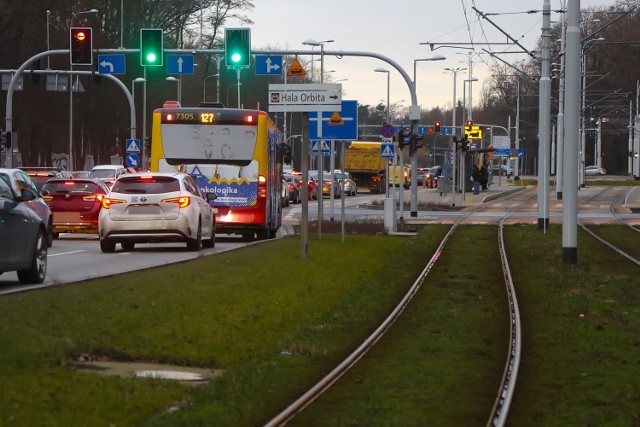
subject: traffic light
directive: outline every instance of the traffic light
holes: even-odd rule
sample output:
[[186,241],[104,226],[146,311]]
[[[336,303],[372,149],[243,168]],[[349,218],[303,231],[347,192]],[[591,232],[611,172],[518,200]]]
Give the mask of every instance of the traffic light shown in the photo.
[[88,27],[72,27],[70,30],[70,65],[92,65],[93,61],[92,34],[92,28]]
[[140,29],[140,62],[141,66],[163,66],[163,29]]
[[251,50],[250,29],[248,28],[227,28],[225,31],[225,60],[227,68],[232,68],[249,67],[250,65]]
[[473,120],[467,120],[466,122],[466,126],[469,127],[473,126]]
[[0,131],[0,144],[5,146],[8,149],[10,149],[12,144],[12,140],[11,142],[12,137],[11,132],[7,131]]
[[397,138],[398,146],[401,150],[406,146],[406,143],[404,129],[401,128],[398,132],[397,134]]
[[441,133],[441,121],[438,120],[434,122],[434,132],[437,133]]
[[469,138],[468,140],[466,136],[464,136],[461,141],[461,149],[464,153],[465,152],[469,150]]

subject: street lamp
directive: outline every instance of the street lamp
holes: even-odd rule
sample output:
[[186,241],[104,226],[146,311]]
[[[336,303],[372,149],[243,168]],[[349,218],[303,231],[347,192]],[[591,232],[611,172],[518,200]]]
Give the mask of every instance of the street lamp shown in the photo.
[[167,81],[176,82],[177,84],[177,92],[178,104],[181,104],[181,88],[180,81],[174,77],[170,76],[165,79]]
[[[69,73],[70,80],[69,91],[70,89],[69,106],[69,159],[68,170],[70,171],[74,169],[73,156],[73,92],[74,88],[73,79],[73,75],[72,71],[74,66],[70,65],[70,75]],[[73,13],[71,18],[70,27],[73,27],[73,23],[76,17],[83,14],[98,13],[98,10],[94,8],[89,10]],[[76,89],[78,86],[76,83]]]
[[586,132],[585,112],[586,104],[586,82],[587,70],[586,55],[587,51],[600,42],[605,41],[604,37],[593,39],[589,39],[584,41],[581,46],[581,63],[582,83],[581,98],[580,120],[581,124],[580,145],[580,163],[579,167],[580,175],[580,185],[584,186],[585,182]]
[[321,52],[321,72],[320,77],[321,81],[319,82],[323,83],[324,73],[324,65],[323,61],[324,55],[324,44],[334,42],[334,40],[332,39],[321,41],[317,41],[313,39],[308,39],[302,42],[303,45],[308,45],[312,46],[312,50],[315,46],[320,46]]
[[387,106],[387,120],[386,118],[387,123],[390,123],[390,101],[389,103],[390,95],[390,71],[382,67],[377,67],[378,68],[374,69],[375,72],[386,73],[387,75],[387,98],[386,102]]
[[478,81],[478,79],[474,77],[470,77],[472,78],[465,79],[463,82],[463,116],[462,120],[464,124],[468,118],[470,120],[472,115],[471,115],[469,110],[467,110],[466,99],[465,101],[466,95],[466,83],[469,82],[469,86],[471,89],[471,83],[474,82]]
[[445,56],[438,54],[428,58],[415,59],[414,61],[413,76],[413,80],[414,90],[416,87],[416,68],[417,62],[424,61],[439,61],[444,60],[447,58]]
[[[203,82],[203,102],[206,102],[206,80],[210,78],[211,77],[219,77],[219,73],[215,73],[217,74],[214,74],[206,76]],[[218,102],[218,100],[215,101]]]
[[457,131],[456,126],[456,88],[457,74],[458,72],[466,70],[466,68],[446,68],[443,70],[450,72],[453,76],[453,92],[452,115],[452,126],[451,141],[453,154],[452,177],[452,202],[451,206],[455,208],[456,182],[457,145],[456,140],[456,135]]
[[333,82],[336,83],[347,81],[350,79],[347,78],[343,78],[345,79],[340,79]]

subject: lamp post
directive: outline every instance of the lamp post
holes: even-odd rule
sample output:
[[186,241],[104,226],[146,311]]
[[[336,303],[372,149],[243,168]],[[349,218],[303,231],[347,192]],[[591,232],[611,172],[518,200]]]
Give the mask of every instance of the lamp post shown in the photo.
[[387,75],[387,100],[386,98],[387,110],[386,119],[387,123],[390,123],[390,101],[389,103],[390,95],[390,71],[382,67],[377,67],[378,68],[374,69],[375,72],[386,73]]
[[[205,77],[205,78],[203,82],[203,102],[206,102],[206,81],[211,77],[219,77],[219,73],[217,73]],[[216,99],[216,102],[218,102],[218,99]]]
[[466,101],[465,103],[466,91],[466,83],[469,82],[469,86],[471,87],[471,83],[474,82],[478,81],[478,79],[474,77],[466,79],[463,82],[463,107],[464,105],[462,121],[464,123],[466,123],[467,117],[470,121],[471,119],[471,114],[467,114]]
[[[73,75],[71,72],[74,66],[70,65],[70,75],[69,73],[70,80],[69,91],[70,89],[69,116],[69,159],[68,170],[70,171],[74,169],[73,156],[73,92],[74,88],[73,79]],[[98,10],[94,8],[89,10],[73,13],[71,18],[70,27],[73,27],[73,23],[76,17],[83,14],[98,13]],[[76,88],[78,86],[76,83]]]
[[324,45],[327,43],[331,43],[335,41],[332,39],[330,39],[322,41],[317,41],[313,39],[308,39],[303,42],[303,45],[308,45],[312,46],[312,50],[314,46],[320,46],[321,52],[321,62],[320,60],[321,65],[320,82],[323,83],[324,75],[324,60],[323,62],[324,54]]
[[456,126],[456,90],[457,74],[458,72],[466,70],[466,68],[446,68],[443,70],[450,72],[453,76],[453,92],[452,115],[452,127],[451,140],[453,156],[452,173],[452,199],[451,206],[455,208],[456,188],[456,174],[457,152],[457,148],[456,135],[457,131]]
[[424,58],[416,59],[414,60],[413,75],[413,81],[414,89],[417,88],[416,83],[416,70],[417,62],[424,61],[439,61],[444,60],[447,58],[445,56],[441,55],[438,54],[428,58]]
[[165,79],[167,81],[176,82],[177,84],[177,96],[178,104],[181,104],[181,94],[180,81],[174,77],[170,76]]
[[135,83],[143,83],[143,98],[142,121],[142,136],[141,140],[142,162],[143,167],[146,167],[146,153],[145,149],[146,129],[146,78],[139,77],[135,79],[131,82],[132,90],[132,95],[135,104]]
[[581,129],[580,138],[579,179],[581,187],[585,185],[585,168],[586,134],[586,122],[585,118],[586,98],[586,80],[587,72],[586,55],[587,51],[597,44],[597,43],[606,40],[602,37],[595,39],[588,39],[583,42],[580,49],[582,83],[581,91],[580,128]]
[[[50,42],[49,23],[49,19],[51,12],[50,10],[46,10],[46,41],[47,51],[51,50],[50,49]],[[50,58],[51,57],[47,56],[47,70],[51,69],[50,68]]]

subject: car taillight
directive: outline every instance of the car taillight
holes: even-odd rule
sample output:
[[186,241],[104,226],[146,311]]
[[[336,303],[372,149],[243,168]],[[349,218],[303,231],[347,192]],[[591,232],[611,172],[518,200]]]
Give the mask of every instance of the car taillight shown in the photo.
[[190,202],[190,197],[177,197],[173,198],[164,199],[160,202],[169,203],[177,203],[181,209],[182,208],[189,206]]
[[267,193],[266,178],[265,176],[261,175],[259,176],[258,177],[258,197],[261,198],[266,198]]
[[288,185],[290,190],[295,190],[296,187],[292,184],[290,182]]
[[112,204],[117,204],[126,203],[126,201],[124,200],[108,198],[107,199],[106,197],[102,199],[102,208],[107,209],[109,209]]
[[97,200],[102,203],[103,195],[91,195],[89,196],[83,196],[83,200],[86,201],[93,201]]
[[43,195],[42,198],[46,201],[53,199],[53,196],[49,195]]

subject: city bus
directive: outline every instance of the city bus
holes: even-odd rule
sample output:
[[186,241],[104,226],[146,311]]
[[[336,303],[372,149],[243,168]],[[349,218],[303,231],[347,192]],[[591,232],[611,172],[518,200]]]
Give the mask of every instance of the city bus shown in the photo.
[[274,238],[282,220],[281,192],[282,188],[282,134],[265,111],[225,108],[217,104],[202,104],[198,107],[181,107],[176,101],[167,101],[162,107],[153,111],[150,158],[150,170],[162,172],[180,170],[193,176],[203,194],[214,193],[218,197],[210,203],[217,209],[216,220],[216,233],[241,235],[246,239],[263,239]]

